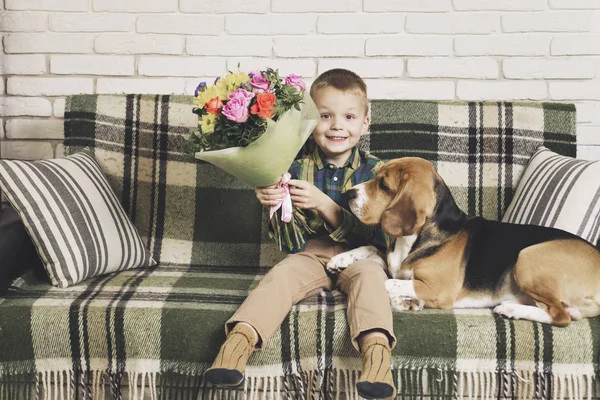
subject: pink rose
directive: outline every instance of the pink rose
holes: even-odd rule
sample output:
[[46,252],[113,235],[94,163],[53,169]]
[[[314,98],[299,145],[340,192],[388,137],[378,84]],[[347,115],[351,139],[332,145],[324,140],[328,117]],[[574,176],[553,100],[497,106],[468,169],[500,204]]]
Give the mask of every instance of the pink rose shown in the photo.
[[301,79],[301,76],[294,74],[289,74],[285,79],[285,84],[287,85],[296,87],[299,91],[302,91],[306,89],[305,85]]
[[255,93],[259,93],[268,92],[270,88],[270,82],[266,79],[264,78],[260,72],[258,72],[253,74],[251,81],[249,82],[253,89],[251,90]]
[[240,88],[228,96],[229,100],[222,108],[221,113],[227,118],[235,122],[242,123],[247,120],[249,115],[248,110],[249,102],[254,96],[254,94],[243,89]]
[[237,90],[227,96],[230,99],[238,97],[243,97],[248,100],[252,99],[255,95],[247,90],[242,88],[238,88]]

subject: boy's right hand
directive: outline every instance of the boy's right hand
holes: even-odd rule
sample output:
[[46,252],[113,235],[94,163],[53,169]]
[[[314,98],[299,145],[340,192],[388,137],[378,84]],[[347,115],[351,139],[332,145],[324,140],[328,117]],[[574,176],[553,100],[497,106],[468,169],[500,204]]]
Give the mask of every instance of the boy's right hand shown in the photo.
[[269,207],[278,205],[282,200],[284,196],[284,189],[280,187],[277,187],[277,184],[269,186],[263,187],[259,187],[255,188],[256,197],[263,206]]

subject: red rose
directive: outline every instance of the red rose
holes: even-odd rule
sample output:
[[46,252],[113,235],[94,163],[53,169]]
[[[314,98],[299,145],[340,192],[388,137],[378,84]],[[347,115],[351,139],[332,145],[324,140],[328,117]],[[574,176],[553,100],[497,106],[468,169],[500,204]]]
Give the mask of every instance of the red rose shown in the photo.
[[269,118],[273,115],[274,111],[274,104],[276,100],[276,96],[271,93],[257,93],[257,101],[251,108],[251,113],[255,114],[264,119]]
[[219,98],[220,97],[214,97],[206,103],[205,107],[208,113],[209,112],[215,114],[220,114],[222,108],[224,104],[223,103]]

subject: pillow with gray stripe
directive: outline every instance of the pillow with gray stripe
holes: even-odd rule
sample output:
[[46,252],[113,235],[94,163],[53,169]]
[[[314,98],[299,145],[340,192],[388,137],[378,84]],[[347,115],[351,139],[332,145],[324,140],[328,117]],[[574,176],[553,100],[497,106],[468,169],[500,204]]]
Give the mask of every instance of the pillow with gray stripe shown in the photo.
[[52,284],[63,288],[77,283],[91,277],[132,268],[151,266],[156,264],[145,246],[136,229],[128,218],[91,152],[84,151],[65,158],[35,161],[0,160],[0,189],[19,214],[38,251]]
[[523,224],[531,224],[557,228],[573,233],[595,245],[600,239],[600,161],[587,161],[560,155],[544,147],[539,147],[531,158],[517,186],[515,194],[503,217],[504,222]]

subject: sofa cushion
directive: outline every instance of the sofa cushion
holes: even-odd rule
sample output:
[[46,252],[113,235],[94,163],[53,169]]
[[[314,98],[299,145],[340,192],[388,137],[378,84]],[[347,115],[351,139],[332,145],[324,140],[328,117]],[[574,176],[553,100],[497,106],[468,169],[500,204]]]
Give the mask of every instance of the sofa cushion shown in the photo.
[[583,238],[592,244],[596,244],[600,238],[600,161],[586,161],[560,155],[544,147],[540,147],[532,157],[517,187],[515,195],[504,216],[503,221],[521,224],[532,224],[560,229],[570,232]]
[[135,229],[128,219],[91,153],[85,151],[66,158],[38,161],[0,160],[0,187],[19,214],[41,257],[52,284],[61,287],[66,287],[98,275],[131,268],[156,265]]
[[[0,382],[10,382],[10,376],[21,374],[19,383],[28,382],[46,388],[57,371],[65,371],[65,382],[75,382],[73,390],[89,394],[101,378],[118,392],[123,374],[129,376],[129,384],[154,385],[159,398],[201,398],[190,394],[202,387],[202,374],[215,357],[225,337],[224,324],[262,277],[266,269],[215,266],[199,268],[173,267],[134,269],[95,278],[67,289],[53,287],[28,273],[24,274],[19,285],[2,297],[0,304]],[[562,329],[529,321],[504,319],[487,309],[468,310],[433,310],[393,312],[394,328],[398,341],[392,352],[393,374],[401,395],[418,397],[432,393],[439,398],[549,398],[548,393],[560,393],[561,388],[578,387],[583,397],[596,383],[600,350],[600,317],[580,320]],[[250,399],[259,398],[254,389],[270,390],[286,388],[291,398],[320,397],[302,395],[302,391],[321,393],[320,398],[328,399],[345,390],[355,396],[355,384],[362,366],[359,354],[351,345],[346,317],[346,298],[339,291],[319,293],[298,303],[263,349],[252,354],[246,372],[246,393]],[[168,397],[168,386],[181,394]]]

